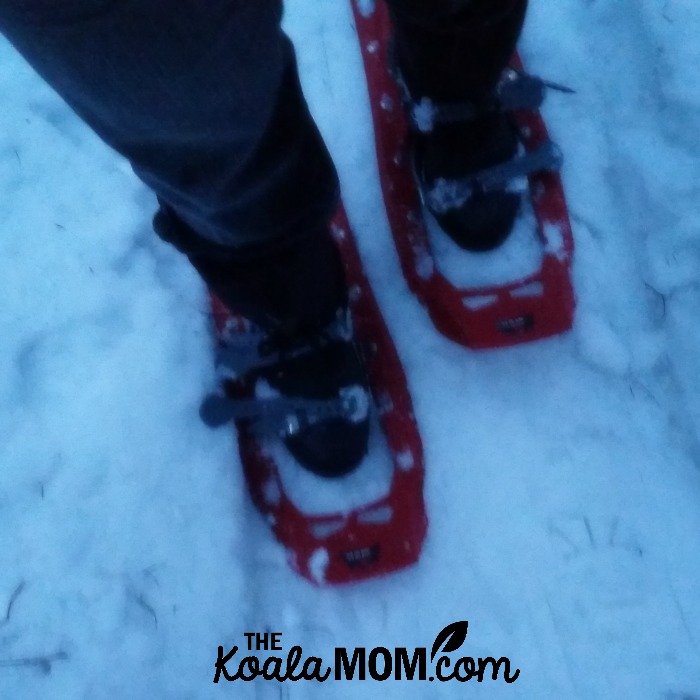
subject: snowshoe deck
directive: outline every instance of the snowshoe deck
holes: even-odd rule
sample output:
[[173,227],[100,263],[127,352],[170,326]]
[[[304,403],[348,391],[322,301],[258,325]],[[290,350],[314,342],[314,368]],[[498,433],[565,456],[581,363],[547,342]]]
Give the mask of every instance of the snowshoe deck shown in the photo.
[[[384,3],[352,0],[369,89],[381,183],[389,220],[404,275],[410,288],[427,309],[437,329],[447,337],[468,347],[482,349],[507,346],[548,337],[570,330],[573,320],[575,301],[570,275],[574,244],[561,178],[554,172],[538,172],[529,176],[529,191],[538,224],[537,233],[543,249],[541,268],[536,273],[499,285],[458,289],[439,269],[431,248],[420,199],[413,177],[411,159],[408,148],[409,124],[402,106],[402,95],[390,71],[388,57],[388,43],[391,30],[389,15]],[[549,143],[547,130],[539,112],[519,111],[514,114],[526,154],[535,154]],[[514,69],[522,69],[520,58],[516,54],[511,65]]]
[[[367,504],[320,515],[306,513],[289,496],[272,452],[266,450],[252,425],[246,421],[237,422],[240,455],[252,500],[269,521],[277,537],[287,550],[292,567],[311,582],[319,585],[348,583],[382,575],[407,567],[417,561],[427,529],[427,521],[423,499],[424,462],[422,446],[403,369],[366,277],[345,213],[341,208],[334,222],[333,231],[344,261],[350,293],[350,310],[355,331],[367,365],[374,404],[392,461],[391,485],[385,495]],[[238,328],[244,330],[246,321],[232,314],[218,299],[212,297],[212,307],[217,336],[220,341]],[[231,382],[227,388],[230,394],[236,394],[236,388]]]

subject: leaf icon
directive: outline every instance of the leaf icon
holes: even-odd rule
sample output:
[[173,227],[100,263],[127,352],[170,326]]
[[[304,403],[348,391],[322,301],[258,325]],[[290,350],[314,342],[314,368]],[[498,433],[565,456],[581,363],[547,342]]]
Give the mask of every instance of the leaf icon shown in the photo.
[[433,660],[440,649],[443,653],[448,653],[457,650],[465,641],[468,631],[468,621],[458,621],[447,626],[438,634],[433,644],[431,652],[431,663]]

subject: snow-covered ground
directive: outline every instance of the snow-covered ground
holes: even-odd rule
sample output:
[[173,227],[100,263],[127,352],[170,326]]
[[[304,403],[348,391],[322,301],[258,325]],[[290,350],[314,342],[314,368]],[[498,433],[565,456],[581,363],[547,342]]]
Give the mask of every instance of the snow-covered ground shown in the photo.
[[[231,431],[208,432],[197,420],[198,401],[215,383],[204,289],[187,263],[149,231],[154,199],[26,66],[6,43],[0,43],[0,192],[0,657],[0,699],[210,698],[462,698],[697,700],[700,696],[700,113],[700,5],[688,0],[533,0],[521,48],[531,71],[576,88],[576,96],[552,95],[543,112],[566,155],[564,178],[576,236],[575,279],[579,304],[575,328],[567,337],[487,354],[466,351],[439,336],[403,282],[383,211],[361,62],[348,3],[287,0],[286,26],[298,44],[304,87],[340,170],[347,206],[372,281],[407,371],[426,451],[429,535],[420,565],[393,577],[341,589],[314,589],[286,568],[283,553],[247,500]],[[243,642],[243,631],[280,631],[285,644],[330,659],[334,646],[430,647],[437,632],[455,620],[470,620],[465,652],[472,656],[507,656],[522,672],[516,683],[350,682],[212,685],[217,648]]]

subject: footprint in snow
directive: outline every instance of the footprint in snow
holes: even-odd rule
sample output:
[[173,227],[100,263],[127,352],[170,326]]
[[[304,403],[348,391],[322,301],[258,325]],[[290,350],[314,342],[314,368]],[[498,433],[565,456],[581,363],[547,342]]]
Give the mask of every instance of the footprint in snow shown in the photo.
[[567,594],[580,616],[586,617],[614,609],[642,606],[648,596],[648,566],[643,548],[638,537],[624,526],[618,518],[603,521],[585,516],[573,517],[562,517],[551,520],[548,529],[551,540],[562,561],[558,585],[561,592]]

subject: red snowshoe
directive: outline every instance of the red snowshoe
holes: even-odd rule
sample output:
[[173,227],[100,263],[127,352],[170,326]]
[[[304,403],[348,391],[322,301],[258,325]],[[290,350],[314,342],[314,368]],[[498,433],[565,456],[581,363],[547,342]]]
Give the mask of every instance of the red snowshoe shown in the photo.
[[[382,495],[359,505],[337,505],[330,512],[314,513],[292,498],[283,473],[282,459],[291,459],[284,449],[273,449],[252,420],[238,419],[239,450],[250,493],[255,504],[270,522],[277,537],[287,550],[292,568],[317,585],[348,583],[389,573],[416,563],[428,528],[423,499],[424,466],[422,444],[413,413],[403,369],[364,272],[345,213],[341,208],[334,222],[333,231],[345,265],[353,327],[367,367],[378,427],[385,443],[374,448],[387,450],[388,480]],[[260,409],[260,398],[251,398],[249,389],[234,379],[226,382],[226,396],[211,396],[203,406],[203,419],[211,425],[224,422],[212,415],[226,415],[226,402],[235,407],[237,401]],[[249,333],[252,324],[228,310],[217,298],[212,297],[212,307],[218,342],[223,345],[234,335]],[[306,472],[306,479],[317,479],[313,488],[321,490],[335,481],[312,477]],[[272,397],[263,410],[270,415],[281,405]],[[300,417],[292,413],[281,420],[296,421]],[[295,471],[305,473],[297,463]]]
[[[426,307],[437,329],[452,340],[472,348],[494,348],[540,339],[567,331],[572,326],[575,302],[570,276],[573,251],[573,238],[561,181],[556,171],[561,159],[559,151],[549,139],[547,131],[536,105],[514,110],[524,154],[510,170],[497,167],[480,173],[478,186],[500,185],[513,176],[526,175],[529,181],[529,192],[537,222],[538,236],[543,249],[540,271],[501,285],[461,288],[450,282],[438,267],[432,248],[413,174],[409,144],[409,119],[403,106],[405,96],[391,72],[388,57],[388,45],[391,29],[389,15],[384,2],[371,3],[354,0],[353,6],[369,88],[381,182],[388,215],[404,275],[410,288]],[[511,93],[518,93],[524,82],[538,80],[521,74],[520,58],[516,55],[505,81]],[[435,118],[430,105],[416,105],[412,121]],[[443,192],[439,196],[459,196],[459,192]],[[465,189],[476,183],[457,183]],[[561,87],[538,81],[539,86]]]

